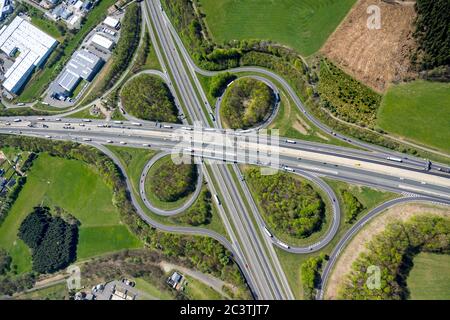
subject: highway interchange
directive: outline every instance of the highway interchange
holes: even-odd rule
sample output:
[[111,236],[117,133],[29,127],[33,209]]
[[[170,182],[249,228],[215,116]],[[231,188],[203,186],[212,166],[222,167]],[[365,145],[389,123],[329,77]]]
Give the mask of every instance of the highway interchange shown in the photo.
[[[192,122],[201,127],[201,136],[218,142],[222,139],[211,139],[224,134],[217,117],[212,119],[213,111],[197,78],[197,73],[209,76],[217,73],[203,70],[195,65],[157,0],[147,0],[142,3],[144,21],[149,29],[152,41],[163,71],[153,73],[166,81],[171,89],[181,113],[188,112],[181,125],[156,123],[138,120],[126,115],[129,121],[111,122],[69,118],[74,111],[57,116],[41,117],[0,118],[0,133],[25,135],[58,140],[70,140],[95,146],[109,156],[124,173],[129,190],[132,190],[130,181],[119,159],[104,145],[126,145],[132,147],[157,149],[169,153],[184,139],[192,143],[189,149],[189,155],[195,156],[199,170],[199,179],[195,193],[183,207],[172,211],[164,211],[153,206],[146,198],[144,185],[146,173],[156,160],[152,159],[146,166],[142,174],[140,184],[140,196],[147,207],[156,214],[171,215],[180,213],[195,201],[204,177],[211,192],[220,198],[218,210],[228,234],[229,239],[210,230],[197,228],[166,226],[151,219],[145,212],[131,191],[132,201],[142,219],[154,227],[164,231],[209,236],[221,242],[232,254],[244,275],[255,298],[260,299],[295,299],[274,249],[274,245],[283,250],[298,254],[314,252],[324,248],[335,236],[340,224],[341,209],[333,191],[320,177],[327,177],[360,185],[365,185],[398,193],[404,196],[381,205],[367,214],[344,235],[333,250],[323,272],[323,288],[340,253],[348,241],[369,220],[389,207],[403,202],[414,201],[425,201],[450,205],[450,169],[443,164],[432,164],[428,171],[427,161],[394,152],[337,134],[309,114],[294,91],[285,80],[271,71],[255,67],[238,68],[228,71],[257,73],[276,93],[279,89],[267,77],[275,80],[288,94],[305,117],[325,133],[362,149],[356,149],[304,141],[280,138],[279,160],[276,164],[260,162],[259,157],[249,157],[244,162],[262,166],[268,166],[297,174],[309,180],[326,193],[332,210],[332,222],[329,228],[318,242],[304,247],[287,246],[275,237],[268,237],[263,229],[267,228],[237,165],[243,162],[239,154],[241,150],[240,139],[248,133],[242,132],[233,132],[224,139],[235,148],[218,153],[216,142],[204,145],[203,140],[198,141]],[[247,147],[251,150],[266,151],[249,143]],[[221,99],[219,99],[215,109],[217,116]],[[323,298],[323,290],[319,290],[318,298]],[[220,162],[206,164],[207,159]],[[267,123],[274,119],[272,114]],[[225,159],[229,165],[222,165]],[[388,160],[394,158],[402,161]]]

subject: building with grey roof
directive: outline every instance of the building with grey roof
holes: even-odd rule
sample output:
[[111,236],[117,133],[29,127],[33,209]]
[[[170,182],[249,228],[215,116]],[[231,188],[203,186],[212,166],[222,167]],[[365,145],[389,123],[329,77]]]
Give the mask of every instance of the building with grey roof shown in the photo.
[[75,52],[63,71],[58,80],[58,84],[67,92],[71,93],[82,79],[89,81],[91,81],[103,65],[103,60],[94,54],[84,49]]

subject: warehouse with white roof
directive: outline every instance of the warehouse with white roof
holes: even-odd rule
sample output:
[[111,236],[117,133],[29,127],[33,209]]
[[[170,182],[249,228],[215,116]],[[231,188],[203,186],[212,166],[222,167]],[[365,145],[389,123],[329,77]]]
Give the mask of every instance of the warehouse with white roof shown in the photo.
[[17,93],[25,83],[29,76],[35,68],[41,66],[45,60],[57,45],[57,41],[22,18],[18,16],[7,26],[4,26],[0,31],[0,50],[11,57],[13,57],[18,53],[12,66],[8,69],[4,75],[5,79],[2,85],[7,90],[12,93]]
[[103,60],[87,50],[83,49],[75,52],[71,59],[68,63],[65,69],[61,75],[58,80],[58,84],[68,93],[72,93],[76,86],[77,86],[81,79],[84,79],[88,81],[92,80],[103,64]]
[[106,25],[112,28],[117,29],[119,25],[120,21],[109,16],[107,17],[106,17],[104,21],[102,22]]
[[111,40],[105,37],[98,34],[95,34],[91,39],[91,43],[104,49],[111,50],[114,44],[115,43]]

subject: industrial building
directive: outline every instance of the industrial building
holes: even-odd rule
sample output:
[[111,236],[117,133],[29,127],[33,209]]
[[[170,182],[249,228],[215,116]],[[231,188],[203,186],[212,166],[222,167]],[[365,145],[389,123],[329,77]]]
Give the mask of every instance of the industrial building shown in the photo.
[[108,17],[107,16],[103,22],[103,23],[109,27],[116,29],[118,29],[120,23],[119,20],[113,18],[109,16]]
[[27,80],[35,68],[42,66],[45,60],[57,45],[57,41],[21,17],[17,16],[8,26],[3,26],[0,32],[0,50],[10,57],[15,57],[13,65],[5,72],[3,86],[6,90],[12,93],[17,93]]
[[103,49],[110,50],[111,50],[114,44],[115,43],[111,40],[105,37],[98,34],[95,34],[91,39],[91,43],[95,46],[97,46]]
[[68,63],[65,69],[58,79],[58,84],[68,93],[72,93],[76,86],[77,86],[81,79],[86,79],[84,80],[90,81],[94,78],[95,74],[99,71],[103,64],[103,60],[87,50],[83,49],[75,52],[71,59]]

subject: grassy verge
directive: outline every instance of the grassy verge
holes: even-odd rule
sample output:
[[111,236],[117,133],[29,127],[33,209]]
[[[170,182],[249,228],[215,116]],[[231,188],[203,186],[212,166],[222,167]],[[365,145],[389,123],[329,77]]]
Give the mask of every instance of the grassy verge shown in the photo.
[[190,299],[195,300],[222,300],[225,298],[221,294],[212,288],[201,282],[189,276],[185,276],[185,284],[184,282],[185,293]]

